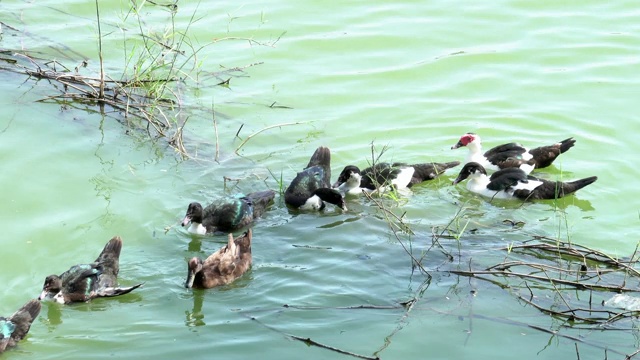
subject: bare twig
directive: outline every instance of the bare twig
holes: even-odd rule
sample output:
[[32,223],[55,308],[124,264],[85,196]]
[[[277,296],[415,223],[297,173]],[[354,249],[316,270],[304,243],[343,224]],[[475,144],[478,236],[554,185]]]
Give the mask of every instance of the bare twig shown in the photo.
[[275,128],[279,128],[285,126],[290,126],[295,125],[306,124],[310,122],[295,122],[293,123],[285,123],[268,126],[259,130],[258,131],[251,134],[235,149],[235,153],[238,154],[238,151],[251,139],[257,135],[265,131]]

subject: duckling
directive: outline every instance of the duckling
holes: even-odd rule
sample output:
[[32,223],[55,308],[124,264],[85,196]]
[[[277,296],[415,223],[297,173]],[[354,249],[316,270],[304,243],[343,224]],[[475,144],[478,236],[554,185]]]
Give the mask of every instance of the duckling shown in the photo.
[[142,283],[129,287],[117,287],[117,277],[119,270],[119,258],[122,246],[122,241],[119,236],[115,236],[107,243],[99,256],[93,263],[85,264],[75,265],[60,275],[51,275],[47,276],[43,285],[43,290],[38,300],[51,299],[57,302],[64,304],[75,302],[85,302],[98,297],[111,297],[126,294],[141,286]]
[[238,194],[237,196],[224,198],[217,201],[209,205],[203,209],[201,204],[197,202],[192,202],[188,207],[186,214],[182,223],[182,227],[191,224],[187,231],[192,233],[202,235],[219,231],[226,232],[238,230],[248,225],[263,214],[272,202],[276,193],[272,190],[266,190],[251,193],[245,196]]
[[8,348],[13,347],[26,336],[32,323],[38,315],[41,309],[41,303],[37,300],[33,299],[28,302],[12,315],[7,318],[0,316],[0,354]]
[[252,263],[251,243],[252,239],[252,230],[250,229],[242,235],[234,239],[231,233],[228,236],[228,244],[219,249],[204,260],[197,257],[190,259],[188,263],[188,274],[185,286],[187,288],[211,288],[231,283],[244,274],[250,267]]

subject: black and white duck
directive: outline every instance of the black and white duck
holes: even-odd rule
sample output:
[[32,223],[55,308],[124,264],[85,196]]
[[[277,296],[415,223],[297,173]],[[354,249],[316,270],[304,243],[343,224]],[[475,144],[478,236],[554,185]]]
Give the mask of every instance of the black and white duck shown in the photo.
[[443,163],[425,163],[408,165],[404,163],[378,163],[373,166],[360,170],[357,166],[349,165],[343,169],[333,187],[344,193],[355,194],[360,194],[362,191],[371,192],[375,191],[382,192],[392,187],[396,189],[402,189],[411,187],[422,182],[434,179],[443,173],[448,169],[460,165],[458,161]]
[[535,169],[543,168],[551,165],[558,156],[573,147],[576,141],[575,139],[569,138],[551,145],[538,147],[530,150],[517,143],[510,143],[497,146],[483,153],[480,136],[474,133],[466,133],[450,148],[455,149],[466,146],[469,150],[465,163],[474,162],[481,164],[485,169],[493,171],[508,168],[520,168],[528,174]]
[[53,275],[47,276],[44,283],[42,292],[38,299],[52,299],[57,302],[64,304],[75,302],[85,302],[98,297],[112,297],[126,294],[143,285],[139,284],[129,287],[118,287],[117,281],[117,277],[119,270],[119,258],[122,246],[122,241],[119,236],[115,236],[108,242],[99,256],[93,263],[85,264],[75,265],[60,275]]
[[506,199],[536,200],[561,198],[578,190],[596,181],[597,177],[595,176],[568,182],[545,180],[529,175],[524,171],[518,168],[509,168],[497,171],[489,177],[484,167],[476,162],[469,162],[463,167],[458,176],[453,183],[454,185],[464,180],[468,179],[466,187],[471,191],[489,198]]
[[241,276],[251,267],[252,261],[251,243],[252,241],[252,230],[250,229],[240,236],[234,239],[232,234],[228,234],[228,243],[212,254],[204,260],[197,257],[190,259],[188,263],[188,273],[185,288],[211,288],[231,283]]
[[4,352],[7,348],[13,347],[26,336],[32,323],[38,315],[41,309],[41,303],[37,300],[33,299],[28,302],[12,315],[8,317],[4,317],[0,316],[0,353]]
[[316,149],[309,162],[303,171],[299,172],[286,190],[284,194],[286,204],[296,209],[305,210],[321,210],[325,208],[325,202],[330,203],[346,211],[346,204],[343,195],[337,190],[331,188],[330,179],[331,175],[330,162],[331,158],[329,148],[321,146]]
[[238,194],[233,196],[222,198],[212,203],[203,209],[202,205],[196,201],[189,204],[186,214],[182,222],[182,227],[190,224],[188,231],[195,234],[203,235],[207,233],[220,232],[230,232],[238,230],[250,224],[264,213],[273,201],[276,193],[272,190],[265,190],[251,193],[247,195]]

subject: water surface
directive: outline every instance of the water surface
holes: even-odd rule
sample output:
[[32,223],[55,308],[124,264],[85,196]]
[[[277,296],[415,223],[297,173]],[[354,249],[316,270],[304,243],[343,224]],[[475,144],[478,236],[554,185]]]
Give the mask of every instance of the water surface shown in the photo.
[[[628,354],[639,346],[633,332],[568,329],[560,322],[516,300],[515,293],[484,281],[455,276],[447,270],[495,264],[505,257],[502,247],[542,235],[589,246],[619,257],[631,256],[639,240],[636,178],[638,59],[640,12],[631,4],[594,2],[547,4],[522,2],[471,4],[407,1],[385,4],[358,2],[332,6],[319,2],[273,2],[267,5],[251,1],[238,4],[212,3],[180,3],[174,26],[187,33],[198,53],[199,78],[180,85],[186,146],[193,158],[184,161],[162,138],[150,142],[146,133],[97,112],[39,100],[61,91],[49,82],[0,70],[0,155],[3,165],[0,197],[2,314],[7,315],[38,294],[45,276],[94,259],[112,235],[123,237],[120,280],[125,286],[144,281],[144,287],[127,296],[71,306],[45,304],[28,337],[7,359],[166,358],[215,356],[242,359],[259,354],[268,359],[320,359],[349,357],[291,339],[290,334],[362,355],[392,359],[505,357],[517,352],[523,358],[576,358],[576,341],[534,329],[530,324],[579,338],[580,359],[602,359],[606,348]],[[253,269],[233,285],[205,291],[183,289],[187,257],[208,255],[224,243],[224,236],[197,238],[178,226],[188,203],[229,193],[280,188],[273,174],[290,182],[319,145],[331,147],[334,177],[347,164],[365,165],[371,157],[371,144],[389,147],[384,160],[414,162],[463,160],[466,151],[449,149],[467,130],[481,134],[487,147],[515,140],[533,148],[574,136],[578,144],[539,176],[551,179],[571,179],[597,175],[598,182],[563,200],[518,205],[482,200],[451,184],[457,170],[413,189],[401,202],[385,202],[410,223],[415,235],[401,235],[400,242],[423,260],[430,277],[412,269],[410,257],[387,226],[381,211],[365,199],[350,199],[346,214],[330,208],[322,214],[295,214],[285,208],[279,196],[271,210],[254,226]],[[20,31],[3,26],[0,48],[57,60],[71,68],[89,58],[84,74],[94,76],[98,68],[94,2],[0,2],[0,21]],[[125,1],[101,8],[106,73],[121,78],[129,52],[140,41],[139,26]],[[440,243],[456,259],[452,262],[432,245],[432,228],[446,226],[463,205],[461,225],[476,231]],[[140,2],[144,31],[162,33],[172,25],[167,9]],[[231,79],[229,87],[218,86],[211,73],[227,68],[249,66]],[[236,151],[242,140],[268,126],[291,124],[261,132]],[[398,303],[418,298],[409,315]],[[525,222],[521,229],[502,222],[507,219]],[[216,109],[217,137],[210,109]],[[214,161],[217,138],[220,162]]]

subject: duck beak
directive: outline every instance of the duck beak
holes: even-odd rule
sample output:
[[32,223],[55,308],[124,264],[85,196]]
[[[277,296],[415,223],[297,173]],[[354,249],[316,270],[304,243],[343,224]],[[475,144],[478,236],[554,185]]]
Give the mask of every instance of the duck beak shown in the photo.
[[187,279],[185,285],[186,288],[192,288],[195,278],[195,272],[191,270],[189,270]]
[[459,142],[452,146],[451,149],[456,149],[461,147],[464,146],[460,141]]
[[341,184],[340,180],[337,180],[332,186],[332,188],[336,188],[340,186],[342,183]]
[[45,290],[44,289],[40,295],[39,294],[38,300],[43,300],[48,298],[48,292]]
[[191,217],[190,215],[186,215],[182,222],[182,224],[181,224],[183,227],[187,225],[191,222]]

